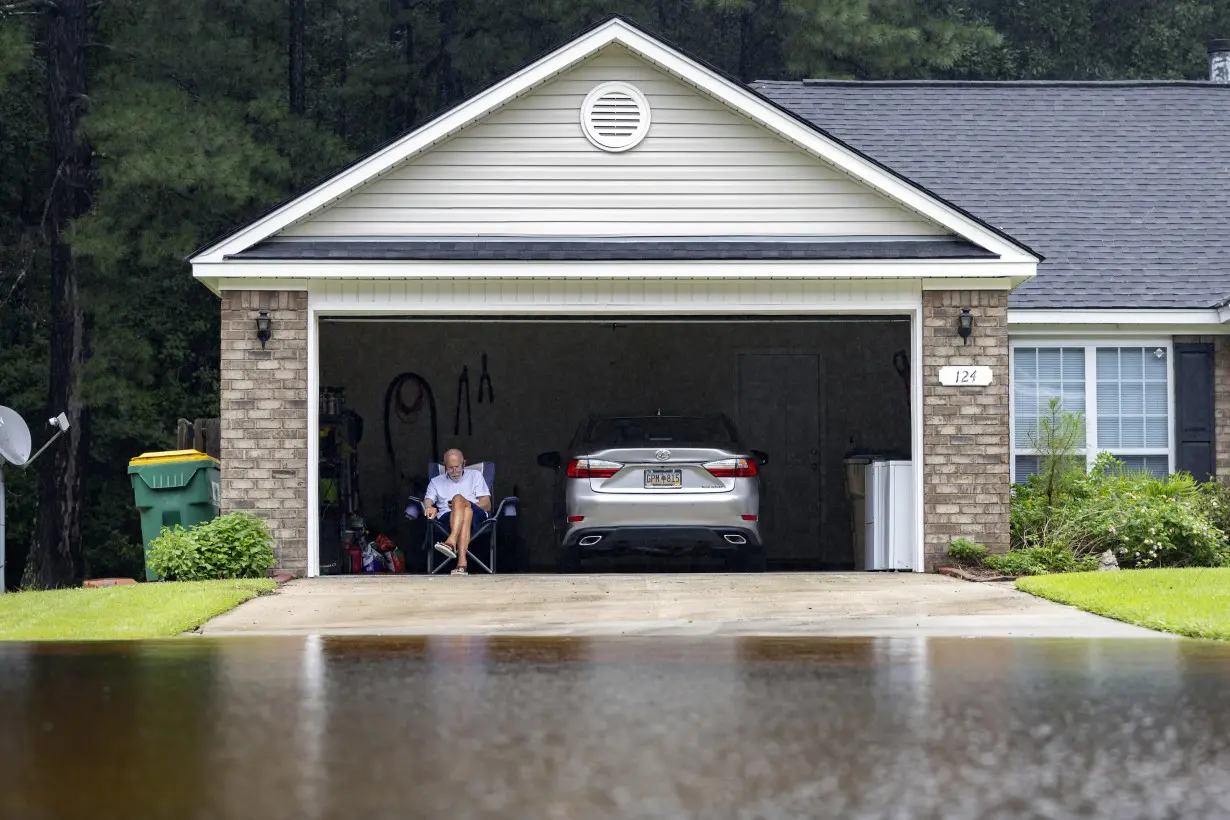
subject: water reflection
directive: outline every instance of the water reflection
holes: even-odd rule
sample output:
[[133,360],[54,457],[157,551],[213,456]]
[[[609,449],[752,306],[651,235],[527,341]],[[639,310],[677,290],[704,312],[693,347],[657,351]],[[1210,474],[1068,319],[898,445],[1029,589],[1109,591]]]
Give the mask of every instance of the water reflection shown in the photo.
[[0,818],[454,816],[527,817],[720,816],[1102,816],[1230,816],[1230,646],[1188,641],[1044,641],[996,639],[706,639],[245,638],[113,644],[0,645]]

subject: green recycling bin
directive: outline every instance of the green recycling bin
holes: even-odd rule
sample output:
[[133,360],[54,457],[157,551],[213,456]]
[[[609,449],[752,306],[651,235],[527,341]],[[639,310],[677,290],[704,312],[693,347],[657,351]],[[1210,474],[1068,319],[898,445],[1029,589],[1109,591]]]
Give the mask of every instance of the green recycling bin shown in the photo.
[[149,543],[157,538],[163,527],[173,527],[178,524],[186,529],[196,524],[213,519],[218,515],[220,506],[220,473],[218,460],[195,450],[144,453],[130,461],[128,471],[134,492],[135,503],[141,517],[141,526],[146,558],[146,581],[159,580],[148,564]]

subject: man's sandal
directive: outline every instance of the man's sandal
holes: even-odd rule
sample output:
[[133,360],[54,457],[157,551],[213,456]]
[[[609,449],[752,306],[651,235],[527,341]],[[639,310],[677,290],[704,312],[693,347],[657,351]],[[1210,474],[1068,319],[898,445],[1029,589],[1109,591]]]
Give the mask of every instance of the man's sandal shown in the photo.
[[455,550],[451,545],[444,541],[441,541],[434,544],[435,550],[450,559],[457,559],[457,554]]
[[467,567],[458,567],[451,571],[450,575],[468,575]]

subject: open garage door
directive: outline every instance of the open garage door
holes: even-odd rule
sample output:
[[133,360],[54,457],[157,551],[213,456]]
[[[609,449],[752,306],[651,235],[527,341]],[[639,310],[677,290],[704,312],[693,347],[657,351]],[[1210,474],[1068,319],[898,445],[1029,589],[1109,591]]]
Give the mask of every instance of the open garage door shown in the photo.
[[[515,495],[519,501],[514,540],[504,542],[504,569],[549,570],[557,567],[563,510],[556,484],[587,418],[667,417],[729,419],[738,445],[769,457],[758,469],[759,506],[743,513],[755,516],[770,569],[854,569],[862,512],[851,501],[844,462],[853,454],[910,459],[909,321],[906,317],[776,318],[769,320],[647,320],[643,317],[578,320],[436,321],[382,317],[322,321],[320,332],[321,440],[321,507],[361,515],[367,527],[404,542],[411,569],[418,567],[419,537],[402,517],[406,496],[423,493],[433,455],[458,446],[470,462],[492,462],[494,499]],[[685,563],[663,561],[662,567],[722,567],[690,556]],[[558,470],[538,463],[545,451],[562,455]],[[651,569],[658,558],[651,554],[631,566]],[[332,520],[321,527],[322,541],[336,525]],[[322,557],[323,573],[334,562]]]
[[[911,326],[907,317],[858,317],[665,320],[647,318],[459,320],[378,317],[321,320],[319,335],[321,450],[321,570],[332,568],[327,541],[357,515],[369,529],[401,542],[411,571],[420,568],[422,537],[403,516],[406,496],[423,493],[434,453],[460,447],[470,461],[494,464],[493,496],[519,498],[515,533],[503,542],[501,571],[553,571],[560,562],[561,528],[569,514],[557,488],[588,420],[599,418],[723,418],[734,427],[730,445],[767,454],[767,463],[755,464],[759,506],[737,512],[755,519],[769,569],[854,569],[863,513],[851,500],[846,481],[846,458],[863,454],[909,459],[911,440],[908,358]],[[722,569],[724,556],[699,550],[682,558],[653,554],[586,563],[586,569]],[[658,476],[630,456],[621,479],[644,493],[650,480],[666,482],[668,492],[690,480],[668,455]],[[712,485],[738,482],[723,477],[722,453],[704,451]],[[662,451],[705,443],[663,440]],[[543,453],[560,453],[558,467],[540,465]],[[658,498],[635,495],[630,510]]]

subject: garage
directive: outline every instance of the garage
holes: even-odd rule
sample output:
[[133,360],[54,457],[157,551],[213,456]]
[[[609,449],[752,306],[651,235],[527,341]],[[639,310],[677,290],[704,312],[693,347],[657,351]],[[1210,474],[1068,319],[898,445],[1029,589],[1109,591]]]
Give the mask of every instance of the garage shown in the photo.
[[[506,570],[545,571],[557,566],[553,495],[556,472],[536,463],[541,452],[565,452],[579,425],[593,416],[726,416],[747,448],[763,451],[769,460],[760,470],[759,527],[770,569],[855,569],[863,566],[846,478],[846,458],[861,453],[908,461],[911,447],[909,384],[910,317],[906,316],[757,317],[669,319],[618,315],[598,318],[438,319],[399,317],[322,319],[319,326],[320,389],[335,412],[339,396],[345,412],[361,420],[363,433],[355,448],[358,510],[369,527],[418,544],[422,536],[401,520],[406,495],[422,495],[430,453],[458,446],[471,462],[490,461],[497,467],[493,499],[513,495],[519,499],[515,542],[507,539],[501,560]],[[586,569],[723,568],[723,563],[692,554],[673,561],[653,556],[634,561],[586,561]],[[334,562],[327,557],[330,523],[322,520],[323,572]],[[386,420],[393,454],[390,458],[384,432]],[[327,419],[321,432],[327,442],[332,421]]]
[[[1008,292],[1036,275],[1039,258],[1027,246],[737,82],[722,76],[622,19],[609,20],[194,254],[193,275],[220,297],[222,505],[253,512],[270,522],[279,569],[309,577],[329,572],[340,533],[359,523],[404,545],[411,570],[423,559],[419,539],[403,522],[406,497],[422,486],[433,447],[420,387],[428,384],[436,409],[436,448],[456,447],[496,468],[494,496],[519,498],[512,571],[550,571],[554,568],[552,470],[538,465],[539,454],[561,452],[590,414],[719,414],[730,420],[756,458],[763,495],[755,513],[771,570],[857,570],[859,521],[877,520],[900,567],[924,572],[958,535],[1006,545],[1009,489]],[[895,465],[883,479],[895,501],[859,506],[852,457]],[[485,353],[494,400],[478,402]],[[389,386],[403,372],[418,378],[385,402]],[[721,564],[684,562],[671,569],[721,569]],[[338,432],[338,417],[348,414],[360,430]]]

